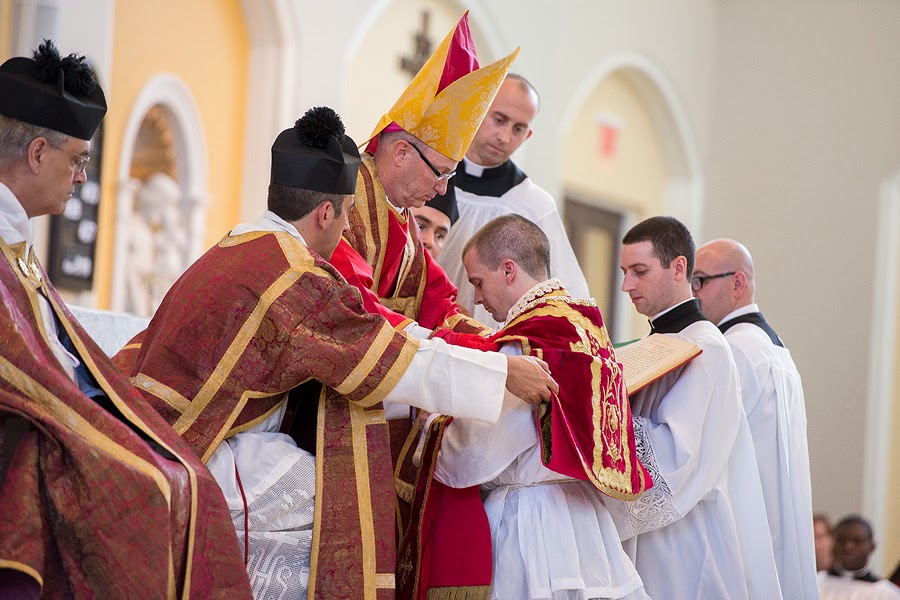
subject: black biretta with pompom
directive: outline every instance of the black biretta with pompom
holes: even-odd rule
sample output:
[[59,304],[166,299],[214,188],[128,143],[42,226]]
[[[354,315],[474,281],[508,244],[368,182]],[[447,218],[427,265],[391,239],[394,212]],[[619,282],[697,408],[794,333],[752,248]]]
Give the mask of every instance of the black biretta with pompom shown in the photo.
[[357,145],[345,132],[342,121],[334,110],[325,106],[310,108],[292,127],[279,134],[272,147],[272,163],[270,183],[333,194],[354,194],[360,159]]
[[51,41],[45,40],[31,58],[14,57],[0,65],[0,114],[21,121],[49,129],[84,140],[90,140],[105,115],[107,107],[103,91],[96,81],[92,69],[83,56],[69,55],[63,58]]

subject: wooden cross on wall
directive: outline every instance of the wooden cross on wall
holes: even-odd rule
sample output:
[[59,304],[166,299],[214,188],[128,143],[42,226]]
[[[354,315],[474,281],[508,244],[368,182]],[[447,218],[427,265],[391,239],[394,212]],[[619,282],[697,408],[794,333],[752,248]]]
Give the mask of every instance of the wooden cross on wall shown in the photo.
[[433,52],[433,43],[431,38],[428,33],[428,29],[430,18],[430,14],[427,9],[422,11],[421,30],[413,34],[413,54],[409,56],[401,56],[399,59],[399,65],[401,70],[410,74],[410,77],[414,77],[419,71]]

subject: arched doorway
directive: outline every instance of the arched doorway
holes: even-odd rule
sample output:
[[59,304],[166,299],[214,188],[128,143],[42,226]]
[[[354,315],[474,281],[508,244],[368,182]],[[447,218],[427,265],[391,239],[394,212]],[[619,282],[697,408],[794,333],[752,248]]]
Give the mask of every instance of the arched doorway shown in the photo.
[[698,236],[702,203],[702,188],[698,157],[690,128],[672,87],[651,62],[639,56],[625,55],[611,58],[585,80],[564,112],[561,124],[562,140],[565,156],[562,178],[564,190],[564,214],[576,254],[588,280],[592,295],[598,300],[615,341],[631,339],[647,332],[646,319],[634,311],[625,295],[619,292],[619,242],[626,230],[636,222],[653,215],[668,214],[680,219]]
[[112,309],[150,316],[170,284],[203,250],[206,208],[209,204],[207,185],[207,158],[205,138],[197,109],[186,86],[173,75],[163,74],[152,79],[138,95],[124,131],[117,180],[116,232],[112,298]]

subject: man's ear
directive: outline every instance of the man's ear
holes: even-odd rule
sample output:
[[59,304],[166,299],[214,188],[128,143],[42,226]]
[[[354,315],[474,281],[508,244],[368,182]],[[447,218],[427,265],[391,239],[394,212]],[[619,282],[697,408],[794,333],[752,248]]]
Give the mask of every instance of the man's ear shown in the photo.
[[26,155],[29,167],[33,174],[38,174],[46,158],[46,154],[50,148],[48,140],[43,137],[37,137],[27,146]]
[[686,257],[682,256],[677,256],[672,262],[670,266],[673,268],[673,272],[676,280],[687,279],[687,262]]
[[396,138],[391,142],[390,151],[391,159],[395,166],[400,167],[410,151],[408,147],[409,142],[400,138]]
[[745,273],[741,271],[737,271],[733,277],[734,281],[734,297],[739,299],[743,297],[747,290],[747,281]]
[[501,263],[500,268],[503,273],[506,283],[510,285],[517,275],[518,270],[518,266],[514,260],[510,259],[506,259]]
[[529,130],[526,136],[525,140],[523,140],[523,142],[526,141],[533,135],[534,131],[533,129],[529,128]]
[[319,229],[325,229],[335,217],[334,208],[331,202],[325,201],[318,205],[314,211],[316,218],[316,223]]

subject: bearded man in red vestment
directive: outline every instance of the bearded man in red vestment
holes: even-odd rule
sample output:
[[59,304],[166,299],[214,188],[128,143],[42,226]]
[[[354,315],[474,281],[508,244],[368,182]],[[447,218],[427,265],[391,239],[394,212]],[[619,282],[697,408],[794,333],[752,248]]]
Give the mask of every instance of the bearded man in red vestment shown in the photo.
[[61,213],[78,185],[85,182],[92,137],[107,109],[104,96],[83,56],[61,57],[52,42],[46,41],[31,59],[16,56],[0,66],[0,374],[0,598],[251,598],[234,530],[219,487],[197,456],[132,386],[73,317],[35,257],[30,217]]

